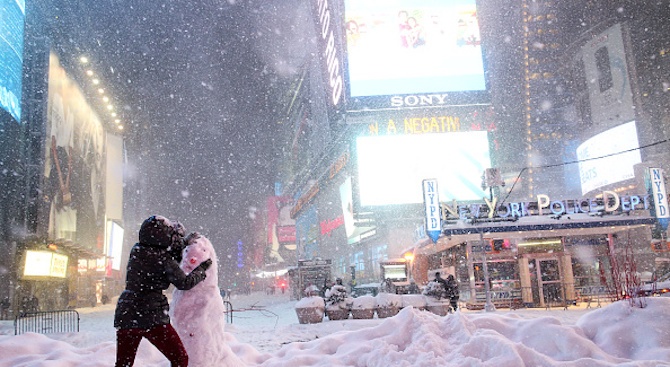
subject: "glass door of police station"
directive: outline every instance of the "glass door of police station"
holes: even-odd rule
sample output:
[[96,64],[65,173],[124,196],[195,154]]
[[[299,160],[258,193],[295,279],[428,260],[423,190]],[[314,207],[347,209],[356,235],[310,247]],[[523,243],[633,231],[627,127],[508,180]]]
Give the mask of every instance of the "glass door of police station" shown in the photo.
[[529,258],[530,277],[534,304],[543,307],[548,307],[560,305],[564,304],[564,297],[561,278],[559,258],[555,257],[544,257],[540,258]]

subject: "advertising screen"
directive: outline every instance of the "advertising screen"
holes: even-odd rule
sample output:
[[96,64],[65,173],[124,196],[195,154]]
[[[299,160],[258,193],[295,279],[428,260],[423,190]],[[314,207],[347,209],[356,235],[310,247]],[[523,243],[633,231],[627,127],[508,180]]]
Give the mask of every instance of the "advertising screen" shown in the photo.
[[105,222],[106,168],[106,132],[100,119],[88,102],[85,94],[74,80],[66,72],[55,53],[50,54],[46,136],[44,142],[44,166],[42,187],[44,211],[48,218],[44,218],[43,222],[48,225],[48,236],[52,239],[67,239],[102,254],[104,249],[104,228],[100,224]]
[[[345,25],[347,52],[347,73],[349,85],[349,95],[353,101],[359,97],[435,94],[454,92],[485,91],[486,87],[480,34],[475,0],[454,0],[449,2],[433,0],[345,0]],[[396,97],[393,101],[395,107],[413,104],[414,99],[403,102],[401,97]]]
[[0,0],[0,107],[8,112],[16,121],[20,121],[21,109],[21,98],[23,50],[23,40],[25,9],[25,0]]
[[481,187],[481,178],[485,168],[491,168],[488,133],[484,131],[472,131],[436,134],[369,136],[358,137],[356,142],[358,179],[357,181],[359,204],[363,206],[372,206],[402,204],[417,204],[423,202],[422,179],[434,178],[438,180],[439,196],[442,201],[450,201],[454,199],[461,201],[479,200],[486,195]]
[[68,256],[47,251],[39,251],[27,250],[26,252],[24,269],[23,274],[24,277],[39,277],[43,276],[52,277],[65,278],[67,271]]
[[[631,121],[596,135],[582,143],[577,150],[577,156],[580,161],[579,166],[582,192],[583,196],[596,189],[628,179],[634,178],[634,165],[641,162],[637,131],[635,121]],[[620,154],[614,153],[625,152]]]
[[121,270],[121,259],[123,247],[123,243],[124,229],[118,224],[112,221],[108,221],[108,247],[107,256],[112,257],[112,269],[117,270]]

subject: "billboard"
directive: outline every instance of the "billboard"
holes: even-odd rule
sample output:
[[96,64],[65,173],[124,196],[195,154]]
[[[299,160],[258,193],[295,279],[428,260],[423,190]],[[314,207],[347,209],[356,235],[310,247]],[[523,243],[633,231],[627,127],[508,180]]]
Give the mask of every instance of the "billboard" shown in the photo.
[[330,120],[334,121],[338,120],[340,115],[344,109],[344,92],[345,88],[343,72],[344,59],[342,42],[343,40],[341,25],[341,4],[339,1],[317,0],[312,0],[312,10],[316,23],[316,27],[318,54],[318,59],[322,72],[326,94],[328,113]]
[[68,256],[48,251],[42,251],[26,250],[23,277],[50,277],[65,278],[67,273]]
[[627,61],[624,37],[624,30],[621,24],[617,23],[595,34],[589,34],[587,39],[579,42],[575,53],[572,57],[573,76],[578,96],[578,109],[584,123],[598,125],[612,126],[636,119],[633,94],[634,89],[631,84],[631,67]]
[[582,195],[605,186],[634,178],[634,166],[641,162],[636,124],[634,120],[595,135],[577,147],[577,157],[580,162],[579,167]]
[[270,248],[270,257],[274,258],[277,262],[281,262],[294,255],[296,248],[296,221],[291,218],[290,214],[293,204],[289,197],[278,196],[267,197],[267,243]]
[[320,235],[317,208],[313,205],[305,209],[301,215],[297,217],[295,225],[296,229],[296,234],[297,248],[299,259],[312,259],[315,257],[320,256],[320,246],[319,239]]
[[418,204],[423,202],[422,181],[427,177],[435,178],[439,185],[439,196],[442,200],[449,201],[455,199],[460,201],[479,200],[486,195],[481,187],[482,175],[485,169],[491,167],[488,132],[484,131],[463,132],[409,135],[361,136],[356,139],[357,169],[357,182],[358,202],[361,207],[401,204]]
[[43,202],[46,206],[43,212],[46,217],[41,220],[46,226],[47,238],[55,240],[69,240],[102,254],[104,250],[104,240],[105,218],[106,132],[99,117],[88,103],[83,92],[61,65],[57,56],[52,52],[49,61],[47,116],[44,157],[44,168],[42,184]]
[[122,263],[121,262],[121,258],[123,249],[124,237],[124,228],[120,226],[120,225],[113,221],[109,220],[107,228],[108,237],[107,242],[107,251],[106,253],[109,258],[111,258],[112,263],[111,265],[113,270],[121,270]]
[[8,112],[16,121],[20,121],[21,113],[22,63],[23,65],[23,44],[25,9],[25,0],[0,0],[0,108]]
[[347,110],[439,106],[446,106],[456,104],[489,102],[486,91],[485,68],[475,0],[454,0],[449,2],[433,0],[345,0],[345,27],[347,56],[345,72],[348,86]]
[[106,155],[105,163],[106,167],[105,194],[105,212],[108,219],[121,221],[123,217],[124,159],[124,142],[122,136],[109,133],[106,136],[106,141],[105,145]]

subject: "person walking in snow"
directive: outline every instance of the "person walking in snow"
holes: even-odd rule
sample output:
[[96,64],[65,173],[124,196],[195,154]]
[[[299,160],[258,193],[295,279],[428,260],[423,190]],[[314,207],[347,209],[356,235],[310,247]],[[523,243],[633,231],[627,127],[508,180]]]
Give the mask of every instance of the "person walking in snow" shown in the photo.
[[[443,278],[441,276],[440,272],[436,272],[434,281],[442,286],[444,292],[443,295],[448,291],[448,286],[447,281]],[[447,297],[445,294],[445,298]]]
[[450,304],[453,311],[456,311],[458,306],[457,304],[459,299],[459,290],[458,285],[453,275],[450,274],[447,278],[446,283],[446,294],[450,301]]
[[410,283],[408,287],[408,294],[420,294],[421,292],[420,288],[418,286],[413,278],[411,278],[410,281]]
[[188,367],[188,355],[178,334],[170,323],[168,299],[163,293],[172,283],[177,289],[186,290],[191,289],[206,278],[206,270],[213,264],[211,259],[205,260],[187,275],[179,266],[175,256],[184,247],[183,228],[162,216],[154,215],[144,221],[139,231],[139,242],[132,247],[127,265],[126,286],[119,298],[115,311],[114,324],[117,340],[116,367],[133,366],[135,358],[141,339],[145,338],[167,357],[173,367]]

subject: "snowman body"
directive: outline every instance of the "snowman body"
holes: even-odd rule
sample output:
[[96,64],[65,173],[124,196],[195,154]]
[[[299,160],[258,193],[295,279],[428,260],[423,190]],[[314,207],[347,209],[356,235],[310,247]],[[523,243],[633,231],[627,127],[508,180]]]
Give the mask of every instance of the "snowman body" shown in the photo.
[[213,264],[207,271],[207,278],[189,290],[174,290],[170,310],[171,322],[179,335],[189,356],[189,367],[220,366],[238,366],[242,365],[227,344],[227,337],[225,331],[225,324],[226,312],[218,284],[218,262],[215,251],[210,241],[205,236],[198,236],[190,241],[183,251],[180,266],[185,273],[189,273],[203,261],[211,259]]

